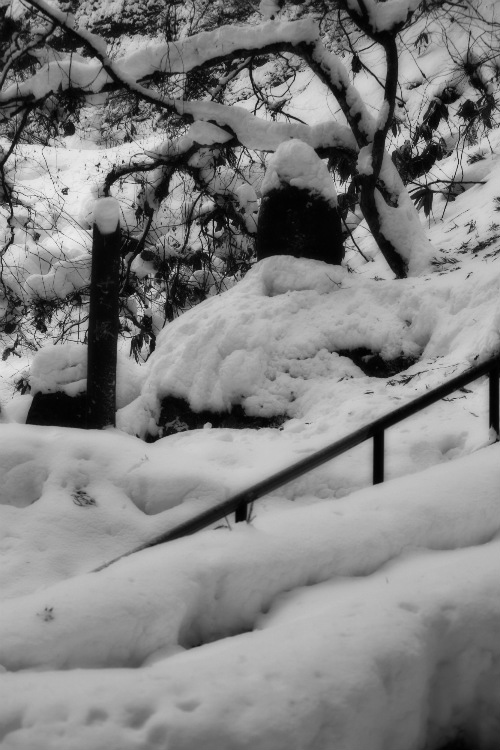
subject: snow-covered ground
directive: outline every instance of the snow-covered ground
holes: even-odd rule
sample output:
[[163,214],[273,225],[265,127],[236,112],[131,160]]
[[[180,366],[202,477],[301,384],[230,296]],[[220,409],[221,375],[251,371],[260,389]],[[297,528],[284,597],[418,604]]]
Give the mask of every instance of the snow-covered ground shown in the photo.
[[[28,507],[4,506],[2,551],[6,598],[1,606],[0,661],[8,671],[2,674],[2,748],[224,748],[372,748],[383,750],[434,747],[464,731],[478,747],[495,748],[499,737],[498,695],[500,675],[498,562],[500,447],[495,444],[464,458],[427,469],[416,477],[403,477],[336,501],[304,497],[305,505],[269,508],[250,524],[210,531],[130,556],[95,574],[92,567],[157,531],[159,516],[144,516],[115,478],[138,457],[136,440],[109,433],[92,435],[68,430],[50,437],[60,448],[43,487],[25,489],[23,497],[42,495]],[[43,466],[43,443],[50,442],[42,428],[4,427],[5,438],[20,445]],[[85,485],[85,464],[92,466],[92,479]]]
[[[238,286],[185,314],[161,336],[139,396],[118,413],[127,431],[88,432],[5,423],[0,426],[2,480],[0,662],[2,748],[93,748],[257,748],[414,750],[440,746],[463,732],[476,747],[496,748],[500,735],[499,565],[499,445],[488,445],[487,386],[485,378],[387,432],[388,483],[370,488],[371,445],[365,444],[255,504],[250,525],[228,525],[127,557],[100,572],[90,572],[189,516],[398,405],[498,350],[500,266],[494,243],[485,250],[459,257],[461,268],[399,282],[374,280],[371,274],[349,274],[308,261],[281,258],[264,260]],[[176,382],[193,405],[222,406],[238,400],[250,408],[266,399],[290,416],[281,429],[250,430],[206,429],[182,433],[147,444],[133,434],[154,414],[158,396]],[[421,357],[410,369],[391,378],[368,377],[348,359],[328,352],[353,345]],[[470,217],[486,220],[484,207],[495,189],[493,170],[475,204],[468,192],[457,200],[449,220],[430,229],[436,244],[450,256],[456,249],[444,243],[450,225]]]
[[[345,269],[285,257],[265,259],[232,289],[199,305],[165,328],[146,367],[120,360],[118,429],[100,432],[23,425],[31,395],[13,395],[13,382],[31,367],[32,388],[62,387],[73,394],[84,388],[82,346],[43,350],[34,363],[14,355],[1,362],[0,487],[0,745],[3,750],[358,750],[435,750],[460,737],[472,748],[492,750],[500,745],[500,446],[488,432],[487,380],[481,379],[390,430],[386,434],[387,482],[371,488],[371,444],[365,444],[255,503],[249,524],[234,524],[233,518],[197,535],[130,555],[99,571],[95,569],[204,509],[402,404],[470,366],[500,352],[500,132],[495,130],[460,156],[449,156],[434,167],[436,180],[460,175],[465,190],[452,203],[437,195],[426,226],[435,254],[432,272],[395,281],[361,222],[354,235],[369,263],[351,247]],[[91,209],[100,175],[122,159],[130,159],[137,143],[106,149],[71,136],[59,147],[26,147],[19,178],[40,220],[49,200],[62,202],[57,232],[51,216],[37,246],[30,244],[11,258],[15,285],[57,290],[68,277],[67,257],[80,262],[69,280],[74,289],[88,281]],[[255,416],[286,416],[280,429],[199,429],[145,443],[142,436],[157,433],[160,398],[167,393],[186,399],[194,409],[224,409],[238,403]],[[386,359],[415,358],[414,364],[389,377],[368,376],[345,353],[361,347]],[[315,84],[296,97],[292,111],[315,126],[333,105]],[[401,61],[404,82],[445,65],[437,37],[417,62],[407,50]],[[359,87],[370,102],[369,76],[359,74]],[[77,216],[82,228],[72,230],[64,215]],[[134,223],[132,210],[121,219]]]

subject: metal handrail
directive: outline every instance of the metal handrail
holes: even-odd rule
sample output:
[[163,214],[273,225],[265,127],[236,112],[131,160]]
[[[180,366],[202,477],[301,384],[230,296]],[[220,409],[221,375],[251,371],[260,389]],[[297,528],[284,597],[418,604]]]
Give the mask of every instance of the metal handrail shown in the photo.
[[384,482],[384,438],[385,430],[449,395],[484,375],[489,375],[489,425],[496,435],[497,441],[500,434],[500,416],[499,395],[500,373],[500,354],[438,386],[408,403],[377,419],[309,456],[219,503],[146,542],[127,553],[97,568],[99,570],[130,554],[195,533],[234,513],[236,522],[247,521],[247,507],[258,499],[371,438],[374,440],[373,461],[373,484]]

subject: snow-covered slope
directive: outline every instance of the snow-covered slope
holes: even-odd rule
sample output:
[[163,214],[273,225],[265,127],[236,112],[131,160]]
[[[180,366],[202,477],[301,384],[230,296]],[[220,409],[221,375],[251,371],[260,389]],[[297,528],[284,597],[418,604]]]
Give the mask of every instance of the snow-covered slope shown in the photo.
[[[147,366],[123,368],[123,399],[116,430],[100,432],[26,426],[22,423],[31,396],[11,397],[14,378],[28,375],[29,357],[2,361],[0,447],[0,748],[7,750],[440,750],[453,741],[478,750],[496,750],[500,744],[500,542],[500,448],[488,433],[487,382],[483,379],[386,432],[386,484],[370,487],[372,447],[368,442],[254,504],[250,524],[221,523],[219,528],[129,556],[95,573],[94,569],[216,502],[318,449],[500,350],[500,133],[495,129],[435,163],[429,181],[440,180],[429,217],[420,216],[436,253],[431,272],[396,282],[359,218],[343,269],[285,257],[264,260],[231,290],[202,304],[165,328]],[[159,134],[108,149],[103,141],[98,113],[86,133],[62,138],[48,146],[23,146],[16,173],[31,211],[19,212],[5,279],[28,297],[38,289],[51,298],[88,283],[91,217],[97,187],[111,167],[163,144]],[[419,122],[426,97],[453,80],[461,93],[438,133],[450,148],[462,123],[456,116],[460,104],[475,94],[466,78],[454,79],[438,23],[429,28],[427,44],[417,45],[421,23],[407,34],[401,57],[401,82],[407,123]],[[195,409],[243,407],[251,414],[287,416],[280,429],[199,429],[147,443],[135,435],[156,434],[161,397],[168,394],[184,398]],[[47,349],[32,370],[34,387],[49,388],[57,382],[75,393],[84,386],[81,351]],[[314,126],[332,117],[333,99],[301,69],[287,111]],[[386,359],[415,358],[406,369],[381,378],[366,374],[348,355],[358,348]],[[366,51],[371,70],[358,72],[355,82],[369,108],[376,112],[380,96],[372,75],[382,72],[381,56]],[[141,186],[128,183],[120,195],[123,224],[136,226],[135,203]],[[99,23],[119,3],[83,4],[90,22]],[[461,54],[482,28],[474,25],[473,36],[457,21],[454,39]],[[404,126],[392,145],[402,145],[409,132]],[[30,216],[41,231],[36,241],[31,237]],[[255,72],[257,77],[273,73],[271,66]]]
[[[25,560],[24,581],[38,584],[36,591],[3,602],[0,623],[0,661],[9,671],[1,676],[4,693],[0,714],[4,748],[151,748],[158,747],[227,750],[255,747],[273,750],[331,748],[358,750],[368,744],[377,750],[432,747],[464,730],[482,747],[493,747],[500,727],[497,711],[500,653],[497,635],[500,622],[498,575],[500,517],[498,508],[499,448],[497,444],[447,466],[433,467],[414,478],[403,478],[363,491],[345,500],[269,512],[249,526],[207,532],[129,557],[98,573],[81,574],[94,555],[86,544],[76,547],[65,522],[70,497],[57,497],[62,515],[42,556],[59,582],[40,587],[40,573]],[[84,519],[95,513],[102,524],[103,512],[116,521],[124,512],[112,494],[100,496],[97,506],[72,508],[83,517],[84,541],[96,538]],[[18,512],[29,516],[37,513],[37,503]],[[67,552],[64,566],[60,559],[61,542]],[[12,547],[13,537],[7,535],[2,542]]]

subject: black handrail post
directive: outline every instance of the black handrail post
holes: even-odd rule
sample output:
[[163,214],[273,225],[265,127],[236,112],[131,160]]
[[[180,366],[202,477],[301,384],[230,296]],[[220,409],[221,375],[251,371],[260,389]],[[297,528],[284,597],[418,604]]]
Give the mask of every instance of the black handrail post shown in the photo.
[[373,484],[383,483],[384,479],[384,439],[385,431],[382,428],[373,435]]
[[498,442],[500,438],[500,398],[499,394],[500,382],[500,361],[498,358],[492,365],[489,371],[489,423],[490,429],[496,434],[495,442]]
[[87,428],[100,429],[111,426],[115,426],[117,343],[119,328],[119,292],[120,250],[121,244],[119,203],[113,198],[101,198],[96,201],[94,212],[91,282],[88,332],[87,395],[87,409],[86,418]]
[[243,502],[239,504],[235,511],[235,523],[243,522],[247,522],[247,502]]

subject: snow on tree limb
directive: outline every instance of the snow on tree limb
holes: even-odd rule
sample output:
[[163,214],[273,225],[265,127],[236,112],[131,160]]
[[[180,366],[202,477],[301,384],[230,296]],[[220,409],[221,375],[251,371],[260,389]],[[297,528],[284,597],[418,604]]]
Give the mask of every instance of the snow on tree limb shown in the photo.
[[280,143],[291,138],[299,138],[315,148],[340,148],[357,152],[357,145],[350,129],[334,121],[330,121],[313,126],[295,122],[288,123],[282,122],[267,121],[257,117],[244,108],[235,106],[230,107],[213,102],[183,102],[181,112],[192,116],[194,120],[201,120],[215,123],[221,127],[228,127],[235,135],[240,144],[252,150],[269,151],[275,151]]
[[[316,150],[339,149],[355,154],[361,149],[363,153],[359,175],[360,205],[379,246],[397,276],[405,276],[415,251],[423,255],[422,248],[427,248],[423,231],[415,222],[416,212],[392,163],[386,159],[385,141],[393,116],[398,74],[396,35],[418,5],[420,0],[342,0],[343,6],[359,29],[384,47],[387,63],[387,74],[384,89],[383,117],[374,118],[354,84],[343,62],[323,44],[317,24],[310,18],[294,21],[268,21],[252,26],[225,26],[172,42],[153,44],[112,61],[107,55],[105,45],[93,35],[74,27],[74,17],[51,7],[43,0],[24,0],[59,27],[75,42],[83,44],[95,57],[88,59],[71,55],[62,59],[49,59],[34,76],[0,93],[0,119],[37,105],[50,96],[71,89],[84,96],[121,89],[131,92],[144,101],[199,125],[197,136],[193,130],[174,142],[169,140],[153,153],[146,155],[155,161],[144,166],[147,171],[158,168],[151,185],[148,206],[153,207],[163,200],[178,158],[183,164],[192,152],[221,145],[242,146],[251,150],[274,152],[280,144],[293,138],[302,141]],[[258,118],[245,108],[208,100],[196,101],[167,97],[148,86],[153,76],[178,75],[220,64],[224,60],[237,59],[241,70],[241,60],[255,54],[272,54],[285,52],[301,57],[335,97],[347,120],[348,128],[332,120],[316,126]],[[412,240],[405,252],[399,252],[400,228],[412,224]],[[113,172],[107,190],[117,176]]]
[[379,34],[383,32],[392,32],[400,30],[420,4],[422,0],[387,0],[387,2],[379,2],[379,0],[347,0],[346,4],[347,8],[357,17],[364,17],[367,21],[371,29],[374,34]]
[[72,88],[88,93],[96,93],[102,90],[105,85],[110,79],[99,60],[91,60],[84,63],[74,59],[71,55],[70,59],[48,62],[35,75],[23,82],[10,85],[5,91],[0,93],[0,105],[5,111],[3,117],[7,119],[20,102],[27,101],[33,102],[42,101],[48,96],[54,93]]
[[359,146],[363,146],[372,140],[376,127],[375,120],[368,110],[358,91],[350,81],[348,72],[339,57],[327,50],[319,40],[313,45],[302,45],[301,54],[315,72],[334,95],[343,111]]
[[[277,49],[293,47],[302,43],[315,43],[319,37],[318,26],[311,20],[278,23],[270,21],[253,27],[225,26],[210,32],[204,32],[174,43],[151,44],[138,51],[122,57],[113,62],[104,54],[102,45],[96,42],[97,36],[73,27],[74,19],[70,14],[64,14],[49,6],[41,0],[26,0],[30,5],[39,10],[59,26],[80,39],[95,53],[98,59],[85,62],[72,56],[64,60],[55,60],[46,64],[39,72],[23,83],[12,85],[0,94],[0,105],[7,105],[26,98],[40,99],[60,89],[75,88],[95,94],[113,82],[131,86],[136,91],[154,98],[154,91],[136,86],[139,82],[158,73],[169,75],[189,72],[208,63],[215,64],[220,60],[252,51],[269,51],[273,46]],[[158,96],[158,101],[164,100],[166,106],[175,106],[173,101]]]
[[[253,26],[226,25],[214,30],[199,33],[181,40],[151,44],[116,61],[116,68],[123,76],[130,77],[137,81],[145,79],[159,72],[170,75],[187,73],[208,63],[213,64],[219,60],[238,54],[263,49],[275,45],[297,45],[304,42],[314,43],[319,37],[319,28],[313,20],[308,18],[296,21],[282,22],[269,21]],[[64,13],[49,5],[43,0],[25,0],[29,5],[38,10],[60,26],[77,34],[104,57],[106,56],[102,46],[102,39],[84,30],[74,28],[74,18],[72,14]]]
[[[27,81],[12,85],[0,94],[0,106],[8,117],[18,104],[24,101],[43,100],[52,93],[72,88],[85,93],[98,93],[114,82],[133,91],[147,100],[184,116],[229,128],[239,144],[251,149],[273,152],[284,139],[299,138],[315,148],[338,148],[357,151],[356,142],[349,128],[332,121],[312,127],[298,123],[284,123],[262,120],[241,107],[230,107],[210,101],[186,101],[164,97],[140,84],[139,80],[159,69],[154,66],[162,64],[168,70],[168,56],[171,45],[152,45],[150,50],[158,47],[152,56],[141,51],[113,62],[104,57],[88,35],[72,28],[73,18],[65,14],[54,10],[41,0],[26,0],[34,7],[39,9],[57,23],[81,38],[96,54],[97,59],[85,61],[79,56],[51,61]],[[184,67],[185,71],[199,65],[202,58],[207,63],[211,52],[211,60],[219,59],[223,51],[225,56],[251,47],[261,50],[273,45],[284,44],[298,45],[303,43],[320,45],[319,52],[328,62],[330,75],[335,76],[334,87],[338,92],[348,81],[348,75],[340,60],[326,51],[319,41],[317,25],[309,21],[279,23],[269,22],[248,29],[231,26],[190,37],[179,44],[178,56],[189,41],[196,40],[186,47],[189,60]],[[350,91],[354,117],[365,104],[351,85]],[[364,107],[367,129],[370,118]],[[234,39],[228,41],[235,31]]]
[[119,61],[120,70],[141,80],[159,72],[167,74],[187,73],[208,63],[214,64],[218,61],[236,55],[245,55],[250,52],[264,50],[274,46],[291,45],[292,47],[304,42],[314,43],[319,37],[319,29],[311,18],[297,21],[283,22],[268,21],[255,26],[223,26],[212,31],[203,32],[175,42],[167,42],[148,46],[144,49],[134,53]]

